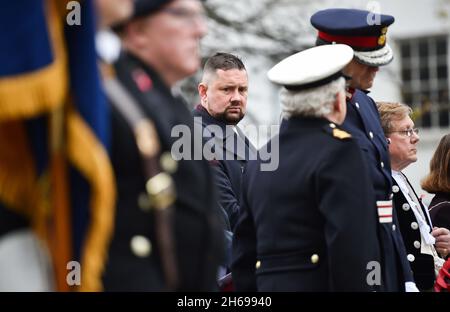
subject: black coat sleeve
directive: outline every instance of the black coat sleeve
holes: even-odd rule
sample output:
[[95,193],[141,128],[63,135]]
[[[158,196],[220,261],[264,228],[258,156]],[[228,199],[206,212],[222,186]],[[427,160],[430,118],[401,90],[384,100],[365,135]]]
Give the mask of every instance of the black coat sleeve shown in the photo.
[[445,228],[450,229],[450,204],[443,204],[432,218],[433,226],[437,227],[441,227]]
[[336,144],[317,173],[316,180],[318,193],[317,198],[319,209],[325,219],[325,234],[328,257],[328,264],[330,275],[330,290],[337,289],[341,291],[368,291],[372,290],[367,281],[369,261],[379,261],[379,252],[376,226],[378,221],[374,205],[374,196],[371,183],[359,149],[353,140],[346,140]]
[[232,275],[234,287],[236,291],[257,291],[255,271],[256,255],[256,231],[253,217],[250,208],[248,207],[246,194],[247,190],[246,185],[246,176],[244,173],[242,195],[242,203],[240,208],[238,221],[234,232],[232,250]]
[[233,230],[238,218],[240,208],[237,196],[233,190],[230,179],[227,174],[225,165],[223,161],[219,161],[214,165],[212,167],[216,177],[215,182],[218,192],[219,202],[221,206],[227,214],[231,230]]

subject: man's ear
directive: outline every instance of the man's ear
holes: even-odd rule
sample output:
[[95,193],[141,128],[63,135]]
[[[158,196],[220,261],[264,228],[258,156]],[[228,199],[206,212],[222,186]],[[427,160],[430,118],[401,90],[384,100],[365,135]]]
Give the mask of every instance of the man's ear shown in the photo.
[[341,93],[339,92],[335,94],[335,99],[333,105],[335,111],[339,113],[341,113],[343,109]]
[[125,38],[124,41],[132,41],[137,47],[141,47],[145,45],[148,40],[148,39],[143,30],[145,29],[145,21],[141,19],[131,21],[125,25],[121,35]]
[[335,98],[333,105],[334,115],[338,124],[342,124],[345,119],[347,112],[345,93],[344,91],[339,91],[341,92],[336,93]]
[[207,90],[208,88],[206,84],[202,82],[198,84],[198,93],[202,102],[202,103],[206,100],[207,96]]

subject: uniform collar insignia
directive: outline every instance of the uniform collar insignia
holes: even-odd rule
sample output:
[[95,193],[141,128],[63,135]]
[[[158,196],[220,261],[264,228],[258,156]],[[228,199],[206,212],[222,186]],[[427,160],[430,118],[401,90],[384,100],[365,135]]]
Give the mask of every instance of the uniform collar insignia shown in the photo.
[[342,139],[350,138],[352,136],[349,133],[343,130],[336,128],[334,128],[332,133],[335,138]]

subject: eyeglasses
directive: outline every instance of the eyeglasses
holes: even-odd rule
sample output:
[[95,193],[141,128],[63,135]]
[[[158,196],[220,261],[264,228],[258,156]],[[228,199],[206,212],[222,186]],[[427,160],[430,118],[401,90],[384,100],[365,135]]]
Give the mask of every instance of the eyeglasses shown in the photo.
[[163,12],[183,19],[192,22],[202,20],[204,20],[205,16],[203,12],[194,11],[183,8],[165,8],[160,10],[160,12]]
[[412,129],[403,130],[395,131],[390,131],[390,133],[399,133],[404,136],[411,137],[414,132],[417,136],[419,134],[419,130],[418,128],[414,128]]

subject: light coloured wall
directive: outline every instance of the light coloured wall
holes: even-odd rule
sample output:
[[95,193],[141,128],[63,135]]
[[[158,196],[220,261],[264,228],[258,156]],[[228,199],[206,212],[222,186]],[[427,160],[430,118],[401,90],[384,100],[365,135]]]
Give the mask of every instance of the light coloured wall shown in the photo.
[[379,0],[378,2],[382,13],[393,15],[396,19],[395,23],[389,28],[388,34],[394,38],[404,38],[442,34],[448,34],[450,27],[450,20],[448,16],[449,12],[450,2],[445,0],[423,0],[419,1],[403,0]]

